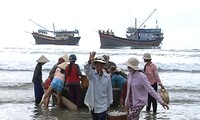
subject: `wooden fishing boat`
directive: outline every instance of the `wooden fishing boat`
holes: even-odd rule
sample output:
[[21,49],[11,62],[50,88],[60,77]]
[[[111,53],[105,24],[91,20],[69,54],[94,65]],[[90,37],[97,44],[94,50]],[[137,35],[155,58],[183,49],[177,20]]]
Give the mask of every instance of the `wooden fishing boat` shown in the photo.
[[36,32],[32,32],[32,35],[35,40],[35,43],[38,44],[46,44],[63,45],[78,45],[79,41],[81,37],[79,35],[79,31],[76,29],[71,31],[67,30],[58,30],[60,31],[55,30],[55,27],[53,23],[53,31],[48,30],[35,22],[31,20],[29,21],[31,21],[43,29],[40,29]]
[[156,28],[141,28],[148,18],[154,13],[156,9],[155,9],[145,21],[141,24],[139,28],[137,28],[137,19],[135,19],[135,27],[128,27],[126,30],[126,38],[116,36],[112,30],[108,31],[110,30],[105,31],[99,30],[99,33],[98,31],[100,38],[101,48],[107,48],[122,47],[126,47],[139,48],[139,49],[143,48],[147,49],[148,48],[160,48],[160,45],[164,38],[163,35],[161,28],[158,28],[156,25]]

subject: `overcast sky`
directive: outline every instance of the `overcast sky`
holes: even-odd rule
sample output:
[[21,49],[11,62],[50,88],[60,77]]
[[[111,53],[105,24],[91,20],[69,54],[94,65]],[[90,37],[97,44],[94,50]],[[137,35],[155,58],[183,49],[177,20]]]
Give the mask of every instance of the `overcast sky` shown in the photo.
[[107,30],[108,28],[113,30],[116,36],[125,37],[126,28],[130,26],[134,26],[134,21],[136,17],[138,21],[138,27],[150,14],[155,9],[157,9],[155,13],[145,23],[146,27],[151,27],[151,28],[156,26],[156,19],[157,19],[159,27],[161,27],[164,33],[164,37],[163,46],[175,48],[177,45],[182,47],[188,48],[194,45],[194,48],[198,48],[200,46],[200,42],[198,42],[200,37],[199,31],[200,25],[200,5],[198,0],[7,0],[3,1],[0,1],[0,16],[1,14],[0,25],[1,29],[0,30],[1,37],[0,44],[7,44],[12,42],[25,43],[33,43],[34,45],[34,40],[31,35],[24,31],[30,32],[35,31],[40,28],[28,19],[31,19],[42,26],[46,28],[51,30],[53,29],[52,25],[55,24],[56,29],[69,29],[67,30],[79,29],[81,37],[80,44],[84,45],[86,43],[90,41],[95,44],[99,43],[99,39],[97,31],[99,29],[103,29]]

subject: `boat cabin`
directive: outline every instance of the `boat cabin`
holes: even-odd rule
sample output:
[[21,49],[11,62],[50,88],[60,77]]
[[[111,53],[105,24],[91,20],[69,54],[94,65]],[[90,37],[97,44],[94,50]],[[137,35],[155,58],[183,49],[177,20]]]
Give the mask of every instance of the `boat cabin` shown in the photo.
[[79,36],[79,31],[78,30],[72,31],[63,30],[61,31],[56,31],[54,32],[55,38],[60,40],[64,40],[77,36]]
[[160,28],[150,29],[142,29],[128,28],[126,32],[126,35],[127,39],[134,40],[141,40],[146,41],[151,40],[155,40],[159,38],[162,38],[163,37],[163,33],[162,33]]

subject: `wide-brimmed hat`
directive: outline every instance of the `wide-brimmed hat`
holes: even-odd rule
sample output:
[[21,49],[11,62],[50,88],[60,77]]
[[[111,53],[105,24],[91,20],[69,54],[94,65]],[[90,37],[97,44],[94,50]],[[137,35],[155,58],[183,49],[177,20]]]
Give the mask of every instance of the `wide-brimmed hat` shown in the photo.
[[69,62],[69,59],[67,55],[65,53],[64,55],[59,58],[63,58],[65,62]]
[[92,63],[95,64],[97,62],[101,63],[106,64],[104,57],[103,57],[99,56],[101,57],[96,57],[93,61]]
[[35,62],[44,63],[45,63],[50,61],[43,55]]
[[134,69],[135,70],[139,70],[138,64],[139,64],[138,58],[137,60],[135,57],[132,57],[128,59],[127,62],[124,63],[125,65],[130,67]]
[[143,55],[143,59],[151,60],[152,58],[151,59],[151,54],[150,53],[146,53]]
[[56,66],[58,67],[65,70],[65,69],[67,66],[68,65],[67,62],[64,62]]

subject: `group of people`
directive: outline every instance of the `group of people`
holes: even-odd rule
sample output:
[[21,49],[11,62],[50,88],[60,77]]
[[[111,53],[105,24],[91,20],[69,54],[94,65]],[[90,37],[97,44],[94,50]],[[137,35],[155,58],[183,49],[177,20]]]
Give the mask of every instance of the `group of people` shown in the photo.
[[[139,63],[138,59],[134,57],[129,58],[124,64],[125,65],[126,65],[128,70],[127,81],[124,78],[118,77],[122,80],[119,84],[120,89],[124,89],[122,88],[126,86],[126,91],[125,100],[124,104],[128,114],[128,120],[139,120],[139,115],[142,110],[146,105],[146,111],[150,111],[151,106],[151,102],[153,102],[153,112],[156,113],[157,109],[157,104],[156,99],[164,108],[165,109],[169,109],[169,108],[168,104],[163,101],[161,97],[157,92],[157,84],[161,86],[161,88],[164,88],[160,80],[156,66],[156,65],[151,62],[151,56],[149,53],[145,53],[143,57],[143,58],[146,63],[145,68],[144,66],[144,71],[142,70],[138,67]],[[119,75],[119,71],[116,70],[116,67],[111,67],[109,71],[113,71],[111,77],[110,74],[105,70],[106,62],[105,58],[101,56],[95,58],[96,52],[90,52],[88,63],[85,67],[85,72],[88,77],[90,82],[85,98],[84,102],[88,107],[91,112],[92,118],[94,120],[106,120],[106,112],[110,106],[113,102],[113,98],[112,81],[112,77],[116,77],[113,73],[118,73],[115,75]]]
[[[75,63],[77,59],[75,54],[71,54],[69,57],[66,55],[59,57],[58,61],[53,67],[49,73],[49,75],[43,84],[42,77],[42,65],[43,65],[47,62],[49,62],[49,60],[43,55],[37,60],[38,64],[36,65],[33,77],[34,88],[35,98],[35,102],[36,106],[42,106],[44,103],[44,107],[47,108],[48,108],[49,100],[52,94],[52,93],[56,93],[52,96],[54,104],[55,104],[55,100],[59,108],[60,106],[61,108],[61,99],[64,89],[66,88],[68,91],[69,92],[70,100],[79,107],[80,105],[80,78],[82,74],[80,69],[79,65]],[[69,93],[64,93],[64,94],[68,94]],[[43,86],[44,84],[44,88],[43,90]],[[54,95],[56,95],[56,99],[55,97]],[[44,91],[45,88],[45,93]]]
[[[85,97],[84,102],[88,107],[91,114],[93,120],[106,120],[107,115],[107,111],[110,106],[113,102],[113,88],[117,87],[121,90],[120,99],[120,107],[124,106],[126,108],[128,115],[128,120],[139,120],[139,114],[146,105],[146,111],[150,112],[151,105],[153,102],[153,112],[156,113],[157,111],[157,100],[165,109],[169,109],[169,106],[162,100],[161,96],[157,93],[158,85],[162,88],[164,88],[158,74],[157,67],[152,61],[151,55],[148,53],[144,53],[143,58],[146,63],[143,71],[138,67],[139,63],[138,59],[134,57],[130,58],[123,64],[127,66],[128,72],[127,76],[119,72],[122,72],[117,68],[115,63],[111,62],[109,63],[109,55],[100,56],[96,57],[96,52],[90,52],[88,63],[84,66],[85,72],[89,80],[89,85]],[[42,98],[44,92],[39,95],[35,95],[36,100],[36,104],[43,104],[50,95],[53,90],[57,91],[58,105],[60,105],[60,92],[66,84],[69,88],[70,96],[71,100],[78,105],[80,98],[80,94],[77,94],[80,89],[80,77],[82,74],[78,65],[75,65],[76,58],[74,54],[69,56],[70,65],[65,61],[62,63],[57,64],[57,67],[55,71],[54,76],[46,92]],[[42,64],[39,68],[35,68],[34,76],[36,76],[36,73],[39,73],[39,78],[33,77],[34,87],[35,93],[38,88],[37,83],[42,83],[41,70],[41,66],[45,63],[49,61],[48,59],[41,61],[37,60],[38,64]],[[36,78],[40,80],[36,82]],[[42,89],[42,86],[39,87]],[[35,71],[39,70],[39,72]]]

